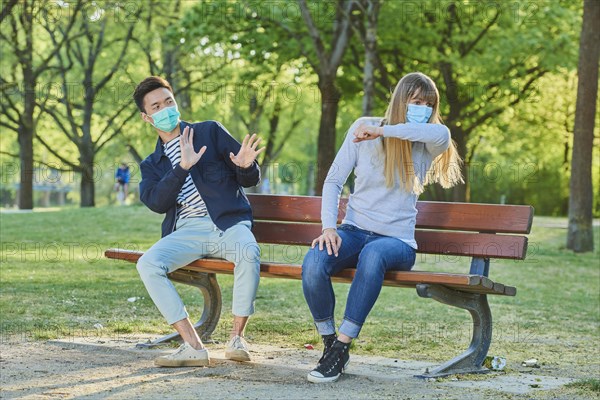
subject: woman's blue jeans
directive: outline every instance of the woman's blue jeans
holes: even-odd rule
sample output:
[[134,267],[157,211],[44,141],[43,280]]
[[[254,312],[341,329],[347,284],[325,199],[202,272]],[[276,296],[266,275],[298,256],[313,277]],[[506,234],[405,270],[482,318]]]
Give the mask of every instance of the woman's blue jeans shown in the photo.
[[417,251],[399,239],[380,235],[349,224],[343,224],[338,229],[338,233],[343,241],[337,255],[328,255],[326,248],[320,251],[318,245],[308,251],[304,259],[302,270],[302,280],[304,295],[315,322],[317,329],[322,336],[335,333],[334,311],[335,305],[335,297],[330,277],[343,269],[356,267],[356,272],[349,291],[344,318],[338,331],[352,338],[357,337],[382,288],[384,276],[387,271],[410,270],[415,262]]

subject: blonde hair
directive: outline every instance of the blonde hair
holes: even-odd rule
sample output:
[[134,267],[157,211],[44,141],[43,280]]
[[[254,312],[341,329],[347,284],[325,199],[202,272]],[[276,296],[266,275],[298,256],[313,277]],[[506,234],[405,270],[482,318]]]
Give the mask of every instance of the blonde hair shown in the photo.
[[[456,145],[452,139],[448,149],[443,153],[435,158],[426,174],[423,183],[415,173],[412,156],[412,142],[402,139],[385,137],[383,141],[385,160],[384,172],[387,186],[392,188],[395,183],[395,177],[397,171],[401,181],[401,187],[408,192],[420,194],[424,191],[424,185],[437,182],[444,188],[449,188],[464,182],[461,173],[462,161],[456,149]],[[428,122],[439,124],[443,123],[439,114],[439,93],[435,84],[426,74],[415,72],[406,75],[400,80],[395,89],[385,114],[385,118],[381,123],[393,125],[406,122],[406,112],[408,103],[415,95],[419,95],[426,103],[431,104],[433,111]]]

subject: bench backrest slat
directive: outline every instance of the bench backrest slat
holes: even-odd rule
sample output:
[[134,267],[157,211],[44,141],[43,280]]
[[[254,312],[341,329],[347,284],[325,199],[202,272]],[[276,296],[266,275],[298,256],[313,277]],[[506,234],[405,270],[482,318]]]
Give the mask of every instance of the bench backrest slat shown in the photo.
[[[522,236],[504,235],[498,235],[482,233],[451,232],[416,230],[415,237],[419,248],[418,252],[422,253],[491,258],[524,259],[527,245],[527,238]],[[292,224],[284,222],[255,221],[253,232],[259,243],[308,246],[319,235],[321,230],[320,225],[314,224]]]
[[[418,201],[417,228],[424,229],[453,230],[479,232],[506,233],[515,233],[526,234],[530,232],[533,218],[533,210],[532,206],[479,204],[475,203],[455,203]],[[321,198],[313,196],[293,196],[249,194],[248,197],[252,205],[254,218],[258,220],[316,223],[321,224]],[[340,204],[339,223],[345,214],[347,199],[341,199]]]

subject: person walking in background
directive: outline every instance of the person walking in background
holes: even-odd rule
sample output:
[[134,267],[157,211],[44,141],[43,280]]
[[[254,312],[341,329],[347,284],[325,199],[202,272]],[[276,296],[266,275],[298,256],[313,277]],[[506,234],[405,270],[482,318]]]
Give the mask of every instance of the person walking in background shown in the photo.
[[116,182],[113,189],[117,192],[117,199],[121,205],[125,204],[128,194],[128,189],[130,178],[130,172],[128,164],[124,162],[116,169],[115,176]]
[[[439,93],[433,81],[426,75],[416,72],[407,75],[400,80],[393,93],[384,118],[361,118],[353,123],[330,169],[322,191],[322,234],[314,240],[304,259],[302,270],[303,291],[317,329],[324,343],[324,352],[316,367],[308,375],[308,381],[316,383],[336,381],[349,362],[349,348],[353,339],[357,338],[366,319],[378,298],[386,271],[409,271],[415,263],[417,244],[414,237],[417,211],[416,203],[426,184],[438,182],[446,189],[462,181],[460,169],[461,162],[447,127],[443,125],[439,113]],[[344,317],[337,335],[334,317],[335,298],[330,277],[343,269],[354,267],[356,272],[348,294]],[[341,225],[337,227],[339,199],[343,186],[353,169],[355,173],[355,188],[348,201],[346,215]]]

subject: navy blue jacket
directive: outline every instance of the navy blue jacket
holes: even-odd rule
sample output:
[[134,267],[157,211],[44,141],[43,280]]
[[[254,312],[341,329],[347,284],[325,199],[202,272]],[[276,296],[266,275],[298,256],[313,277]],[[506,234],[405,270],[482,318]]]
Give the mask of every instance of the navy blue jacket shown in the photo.
[[189,173],[205,204],[210,218],[220,230],[224,231],[241,221],[252,221],[251,207],[242,187],[256,186],[260,180],[260,169],[256,161],[248,168],[237,167],[230,159],[229,153],[237,154],[242,145],[219,123],[211,120],[193,124],[181,121],[180,125],[181,133],[187,125],[194,129],[194,148],[197,153],[204,144],[207,149],[197,164],[187,171],[178,165],[174,168],[164,152],[160,137],[155,150],[140,165],[142,177],[140,184],[140,197],[142,202],[155,213],[167,213],[162,224],[162,238],[174,231],[176,221],[177,197]]

